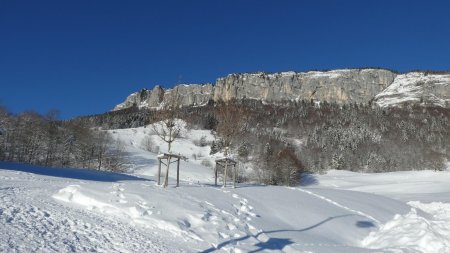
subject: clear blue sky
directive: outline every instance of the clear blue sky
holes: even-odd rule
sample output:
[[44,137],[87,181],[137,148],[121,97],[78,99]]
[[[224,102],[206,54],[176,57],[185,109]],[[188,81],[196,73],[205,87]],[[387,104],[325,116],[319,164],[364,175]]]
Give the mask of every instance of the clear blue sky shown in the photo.
[[158,83],[168,88],[179,82],[188,83],[214,82],[216,78],[233,72],[278,71],[378,66],[404,71],[415,69],[450,69],[450,1],[381,0],[329,1],[322,0],[306,1],[294,0],[252,1],[248,0],[136,1],[88,0],[67,1],[63,0],[47,1],[0,0],[0,102],[15,113],[30,109],[43,113],[53,108],[60,109],[62,118],[106,112],[124,100],[127,95],[142,88],[151,88]]

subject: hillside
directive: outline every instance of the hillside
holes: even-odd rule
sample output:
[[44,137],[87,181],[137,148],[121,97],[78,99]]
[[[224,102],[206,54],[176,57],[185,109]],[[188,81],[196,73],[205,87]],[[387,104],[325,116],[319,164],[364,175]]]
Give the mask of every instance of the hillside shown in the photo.
[[[237,188],[212,187],[212,170],[201,165],[201,160],[210,159],[206,157],[193,158],[193,153],[202,156],[205,147],[199,147],[194,142],[203,135],[208,139],[209,132],[196,130],[186,133],[185,137],[177,141],[175,152],[181,152],[191,158],[181,166],[181,187],[175,188],[175,174],[171,172],[169,187],[165,188],[155,185],[156,154],[143,149],[141,142],[149,128],[110,130],[114,136],[125,143],[130,174],[120,174],[74,169],[54,169],[4,162],[0,163],[0,231],[3,235],[0,240],[0,251],[11,252],[67,252],[86,251],[109,252],[326,252],[439,252],[444,253],[449,252],[450,246],[448,225],[450,221],[450,209],[448,205],[450,189],[450,175],[449,171],[435,172],[430,171],[365,174],[342,171],[331,171],[324,175],[306,175],[302,187],[267,186],[256,184],[238,184]],[[165,147],[155,139],[155,144]]]

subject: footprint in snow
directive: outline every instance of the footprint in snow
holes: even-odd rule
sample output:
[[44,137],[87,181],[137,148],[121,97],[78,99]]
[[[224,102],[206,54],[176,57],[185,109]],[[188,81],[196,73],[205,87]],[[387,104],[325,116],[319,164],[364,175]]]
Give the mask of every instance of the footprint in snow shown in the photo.
[[228,225],[227,223],[227,229],[230,230],[235,230],[237,227],[233,224],[229,223]]
[[222,239],[227,239],[231,237],[228,235],[228,234],[220,232],[218,232],[219,237]]

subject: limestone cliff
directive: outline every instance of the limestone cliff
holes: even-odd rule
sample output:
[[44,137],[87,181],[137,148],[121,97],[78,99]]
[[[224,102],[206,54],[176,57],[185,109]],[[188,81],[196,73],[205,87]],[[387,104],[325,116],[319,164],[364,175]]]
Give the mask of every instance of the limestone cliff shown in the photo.
[[118,110],[128,108],[133,106],[137,106],[140,108],[159,108],[169,103],[178,105],[179,106],[193,106],[206,104],[213,97],[214,87],[210,84],[201,85],[195,84],[189,85],[180,85],[176,86],[172,89],[164,89],[160,86],[156,86],[151,90],[143,89],[128,96],[124,102],[116,106],[113,110]]
[[215,84],[214,100],[228,100],[233,98],[238,99],[248,98],[262,100],[269,102],[276,102],[286,100],[310,100],[312,99],[320,101],[335,102],[341,104],[352,102],[361,103],[366,103],[392,83],[396,74],[390,71],[381,69],[347,69],[343,70],[336,70],[324,72],[313,71],[307,72],[286,72],[271,74],[260,73],[252,74],[232,74],[224,78],[219,78]]
[[[206,84],[178,85],[171,89],[164,89],[158,86],[150,90],[144,89],[131,95],[122,103],[116,106],[114,110],[124,109],[135,105],[141,108],[157,108],[169,103],[175,104],[179,106],[197,106],[206,104],[210,100],[218,101],[220,100],[227,101],[231,99],[252,99],[261,100],[269,103],[273,102],[309,100],[333,102],[340,104],[353,103],[367,103],[375,98],[377,103],[382,106],[386,105],[391,106],[397,101],[390,98],[402,96],[401,90],[395,91],[391,84],[401,83],[405,77],[409,80],[407,85],[425,83],[415,96],[419,101],[433,96],[439,98],[429,101],[439,101],[441,106],[448,107],[449,85],[448,75],[433,75],[435,79],[420,79],[420,73],[399,75],[391,71],[383,69],[342,69],[329,71],[289,72],[284,72],[269,74],[261,72],[255,73],[232,74],[218,79],[214,85]],[[385,102],[387,97],[393,102]]]

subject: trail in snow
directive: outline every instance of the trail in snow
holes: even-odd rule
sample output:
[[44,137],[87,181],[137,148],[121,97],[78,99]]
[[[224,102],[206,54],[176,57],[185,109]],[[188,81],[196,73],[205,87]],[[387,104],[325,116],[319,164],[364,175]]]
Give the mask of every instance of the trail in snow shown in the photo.
[[379,221],[370,215],[367,214],[361,211],[355,210],[349,207],[342,205],[337,202],[318,194],[314,193],[311,191],[299,188],[289,188],[292,189],[297,190],[311,195],[323,200],[329,203],[338,207],[349,211],[368,218],[369,219],[377,223],[378,224],[380,224],[380,221]]
[[[440,202],[449,200],[450,186],[450,173],[446,171],[437,172],[431,171],[420,171],[398,172],[374,174],[356,173],[344,171],[331,171],[318,179],[319,185],[314,187],[348,189],[355,191],[371,192],[387,196],[407,202],[412,208],[407,212],[399,212],[389,220],[384,220],[378,229],[370,233],[361,243],[363,247],[394,252],[418,252],[429,253],[433,252],[450,253],[450,203]],[[395,208],[391,202],[386,208]],[[417,198],[421,201],[407,201]]]

